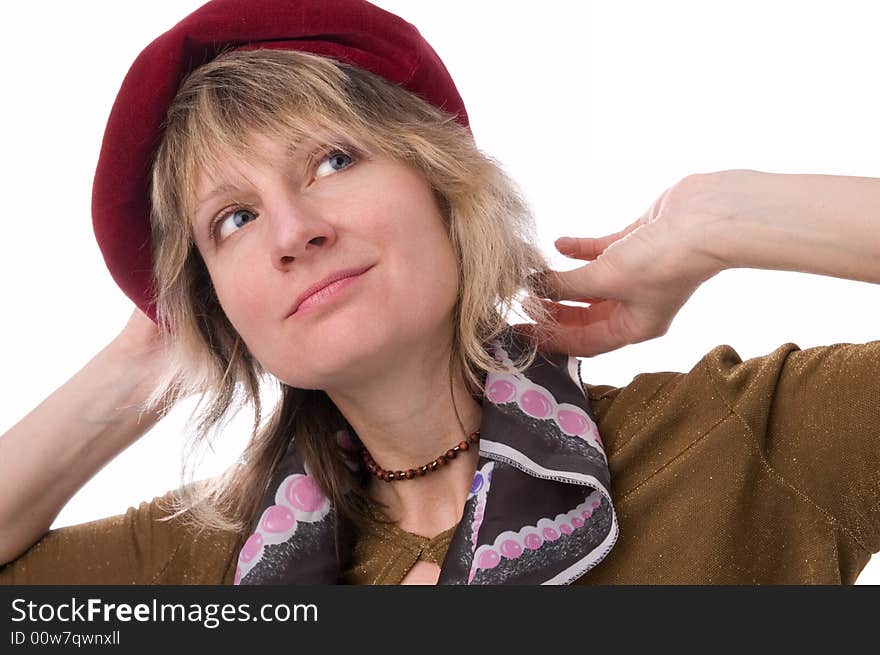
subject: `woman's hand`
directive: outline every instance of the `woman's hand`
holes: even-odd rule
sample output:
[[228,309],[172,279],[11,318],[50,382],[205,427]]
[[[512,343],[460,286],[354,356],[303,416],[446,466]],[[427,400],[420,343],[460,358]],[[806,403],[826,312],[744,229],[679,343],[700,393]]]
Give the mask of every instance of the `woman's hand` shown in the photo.
[[170,349],[161,341],[157,325],[144,313],[135,307],[125,326],[107,348],[130,364],[132,377],[138,379],[139,383],[133,390],[132,402],[137,403],[145,400],[154,387],[156,380],[160,378],[170,363]]
[[158,326],[139,308],[135,307],[124,327],[113,341],[113,345],[128,355],[134,357],[142,357],[154,354],[162,348],[159,338]]
[[[726,264],[704,247],[708,227],[727,217],[726,194],[719,192],[718,181],[712,174],[687,176],[665,191],[640,218],[619,231],[603,237],[563,238],[556,241],[556,248],[567,256],[591,263],[566,272],[548,270],[540,278],[547,300],[527,298],[522,307],[531,318],[536,318],[529,304],[539,302],[549,308],[553,322],[549,324],[517,324],[515,329],[539,341],[541,349],[589,357],[664,335],[679,310],[701,284],[725,268]],[[564,305],[561,300],[591,303],[587,306]]]

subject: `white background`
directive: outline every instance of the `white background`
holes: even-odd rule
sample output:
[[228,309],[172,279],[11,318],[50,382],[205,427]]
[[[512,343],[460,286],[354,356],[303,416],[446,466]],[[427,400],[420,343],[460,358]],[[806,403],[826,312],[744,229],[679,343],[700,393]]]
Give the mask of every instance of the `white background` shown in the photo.
[[[541,242],[560,270],[578,265],[554,252],[552,241],[560,235],[602,236],[628,225],[667,187],[688,173],[735,168],[880,177],[880,87],[878,80],[880,7],[874,2],[752,2],[580,2],[442,1],[384,0],[375,3],[415,23],[445,61],[467,105],[476,141],[518,181],[536,213]],[[122,328],[132,308],[107,273],[93,237],[90,215],[91,182],[108,113],[128,66],[148,43],[202,3],[189,0],[155,0],[143,3],[92,0],[88,2],[5,3],[0,13],[4,27],[2,197],[7,218],[0,243],[0,302],[3,316],[0,354],[3,370],[0,432],[5,431],[80,368]],[[706,352],[720,344],[732,345],[743,359],[766,354],[787,341],[804,347],[880,339],[876,285],[792,272],[740,269],[725,271],[698,289],[664,337],[583,361],[586,382],[625,386],[640,371],[689,371]],[[67,505],[52,526],[58,527],[115,514],[177,486],[182,428],[189,406],[180,408],[95,476]],[[204,472],[210,475],[232,461],[243,445],[249,417],[243,413]],[[858,583],[880,583],[880,558],[873,559]]]

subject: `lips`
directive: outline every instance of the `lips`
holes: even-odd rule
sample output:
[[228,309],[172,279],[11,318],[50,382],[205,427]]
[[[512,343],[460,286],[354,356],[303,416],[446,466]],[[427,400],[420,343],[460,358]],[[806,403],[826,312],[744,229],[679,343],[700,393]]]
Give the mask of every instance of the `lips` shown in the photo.
[[372,265],[340,270],[330,274],[318,282],[305,289],[296,299],[287,314],[288,317],[296,312],[301,304],[312,295],[320,291],[336,281],[350,277],[354,277],[363,273],[370,269]]

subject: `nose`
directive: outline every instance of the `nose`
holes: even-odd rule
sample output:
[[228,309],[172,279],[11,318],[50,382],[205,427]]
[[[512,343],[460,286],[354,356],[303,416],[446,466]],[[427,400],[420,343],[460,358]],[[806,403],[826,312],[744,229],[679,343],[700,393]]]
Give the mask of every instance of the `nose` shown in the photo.
[[318,248],[330,245],[336,238],[334,227],[322,215],[320,209],[308,203],[301,198],[286,197],[269,208],[267,236],[269,240],[268,252],[273,266],[280,271],[287,271],[294,261],[310,255]]

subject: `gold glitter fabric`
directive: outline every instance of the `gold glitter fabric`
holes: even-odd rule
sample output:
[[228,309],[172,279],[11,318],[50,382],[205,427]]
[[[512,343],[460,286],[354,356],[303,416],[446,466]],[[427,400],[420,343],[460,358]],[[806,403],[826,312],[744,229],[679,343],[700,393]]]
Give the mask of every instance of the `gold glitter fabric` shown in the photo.
[[457,526],[453,526],[431,538],[405,531],[393,524],[380,521],[388,519],[377,506],[371,506],[370,509],[376,520],[356,533],[355,543],[350,567],[343,572],[343,581],[347,584],[374,585],[398,585],[418,560],[432,562],[441,566]]
[[52,530],[15,560],[0,568],[0,584],[67,584],[148,585],[152,584],[211,585],[222,584],[228,576],[228,585],[232,583],[240,542],[232,533],[203,531],[199,535],[183,527],[179,519],[159,521],[168,514],[159,507],[158,498],[128,509],[125,514]]
[[[842,343],[803,350],[789,342],[768,354],[743,361],[732,347],[723,344],[709,351],[688,373],[666,372],[639,374],[627,386],[585,385],[607,452],[621,535],[611,552],[574,584],[852,584],[880,544],[880,340],[861,344]],[[163,522],[155,499],[118,516],[51,531],[16,560],[0,568],[0,584],[232,584],[242,536],[205,531],[195,535],[175,520]],[[352,584],[398,584],[418,559],[441,562],[454,529],[430,539],[377,523],[359,533],[345,581]]]

